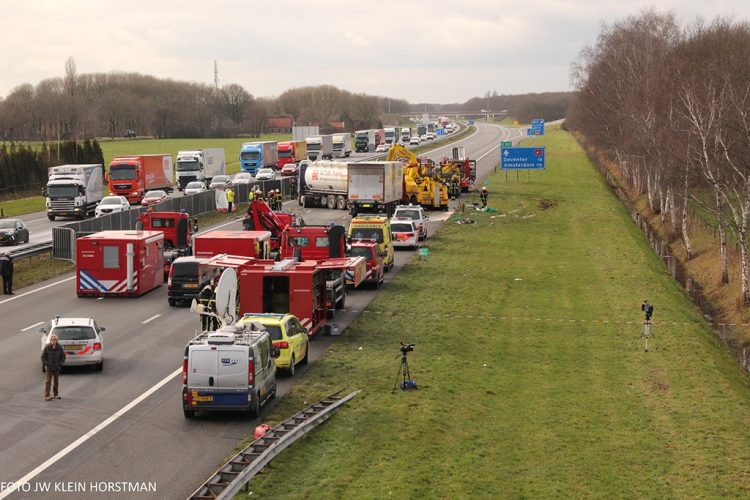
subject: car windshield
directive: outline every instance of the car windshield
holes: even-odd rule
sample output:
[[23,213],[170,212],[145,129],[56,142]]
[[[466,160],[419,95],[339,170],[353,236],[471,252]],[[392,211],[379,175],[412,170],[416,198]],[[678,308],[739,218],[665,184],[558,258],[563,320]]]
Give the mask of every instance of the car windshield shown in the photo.
[[13,229],[15,226],[15,220],[11,219],[6,219],[4,220],[0,220],[0,229]]
[[173,278],[184,277],[188,276],[193,277],[197,277],[199,270],[198,266],[198,262],[181,262],[177,263],[173,263],[171,267],[170,273]]
[[100,205],[120,205],[122,200],[118,197],[106,197],[101,201]]
[[276,325],[264,325],[269,334],[271,339],[275,341],[277,340],[281,340],[282,339],[282,335],[280,327]]
[[109,178],[112,180],[131,180],[136,178],[136,169],[134,166],[123,164],[115,164],[110,167]]
[[191,189],[201,189],[204,185],[203,183],[199,182],[190,182],[186,187],[186,188]]
[[87,340],[96,338],[94,330],[92,327],[84,326],[62,326],[58,327],[55,327],[50,334],[54,333],[60,341],[73,340]]
[[409,218],[413,220],[418,220],[421,218],[418,210],[397,210],[395,216],[398,217],[404,217]]
[[51,186],[48,186],[47,189],[48,196],[52,198],[74,198],[79,195],[79,190],[78,186],[72,185],[55,185]]
[[413,232],[413,228],[411,224],[405,223],[392,223],[391,226],[392,231],[401,233],[402,232]]
[[269,169],[260,169],[258,172],[258,174],[262,174],[267,175],[265,174],[270,174],[273,172]]
[[221,176],[216,176],[213,178],[213,182],[216,183],[224,183],[228,181],[228,177],[227,176],[219,175]]
[[353,239],[369,239],[374,240],[378,243],[383,243],[383,233],[382,229],[374,228],[357,227],[352,230],[351,235]]
[[176,171],[191,171],[200,169],[200,163],[196,160],[192,160],[190,161],[178,161],[176,165]]
[[367,259],[371,258],[371,252],[370,248],[366,247],[352,247],[350,251],[350,256],[353,257],[363,257]]
[[242,180],[247,180],[251,179],[251,175],[248,173],[239,173],[235,175],[234,179],[235,181]]
[[241,155],[241,159],[244,160],[258,160],[260,157],[260,153],[255,151],[250,151],[252,152],[242,152]]
[[166,193],[163,191],[152,191],[147,193],[144,198],[160,198],[166,196]]

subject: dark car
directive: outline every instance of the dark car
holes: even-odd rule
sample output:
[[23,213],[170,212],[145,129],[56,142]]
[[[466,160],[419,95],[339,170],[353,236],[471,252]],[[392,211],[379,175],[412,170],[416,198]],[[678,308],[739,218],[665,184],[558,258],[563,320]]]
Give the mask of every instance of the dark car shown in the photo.
[[19,243],[29,243],[29,231],[22,220],[18,219],[0,219],[0,244],[15,245]]

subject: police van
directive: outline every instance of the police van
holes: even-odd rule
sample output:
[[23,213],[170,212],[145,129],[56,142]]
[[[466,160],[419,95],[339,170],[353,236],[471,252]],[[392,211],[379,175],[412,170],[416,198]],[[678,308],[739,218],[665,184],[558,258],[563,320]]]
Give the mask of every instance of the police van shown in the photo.
[[214,332],[205,332],[191,340],[185,348],[183,364],[182,389],[182,399],[185,418],[193,418],[197,411],[247,411],[254,417],[258,416],[262,406],[276,395],[276,369],[274,360],[279,354],[279,349],[273,346],[271,338],[263,325],[257,322],[251,322],[225,326]]

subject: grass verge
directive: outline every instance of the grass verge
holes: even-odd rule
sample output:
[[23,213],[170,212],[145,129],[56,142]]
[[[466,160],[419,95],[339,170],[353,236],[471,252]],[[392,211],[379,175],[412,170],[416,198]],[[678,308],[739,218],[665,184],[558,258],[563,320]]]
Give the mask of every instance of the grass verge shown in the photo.
[[[538,142],[547,146],[548,170],[505,182],[502,172],[489,179],[490,204],[498,213],[466,211],[461,217],[474,219],[474,224],[447,223],[429,242],[430,254],[424,261],[415,256],[268,416],[270,423],[278,422],[320,397],[341,388],[363,392],[325,424],[273,460],[273,466],[251,483],[252,495],[277,498],[654,497],[750,496],[750,382],[704,324],[701,316],[671,277],[570,135],[550,129]],[[400,341],[417,343],[408,360],[419,391],[390,393],[396,376]],[[651,353],[642,350],[640,302],[646,297],[656,305]]]
[[29,213],[44,211],[45,209],[45,198],[41,196],[35,196],[31,197],[5,200],[0,200],[0,209],[2,209],[1,217],[14,217]]

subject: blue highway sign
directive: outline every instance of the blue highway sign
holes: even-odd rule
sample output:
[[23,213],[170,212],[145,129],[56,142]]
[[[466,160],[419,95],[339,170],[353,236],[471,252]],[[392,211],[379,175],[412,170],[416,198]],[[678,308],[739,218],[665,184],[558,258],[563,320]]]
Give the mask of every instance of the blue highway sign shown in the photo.
[[545,147],[511,147],[501,149],[501,168],[504,170],[545,170]]
[[531,127],[530,131],[528,135],[544,135],[544,119],[531,119]]

